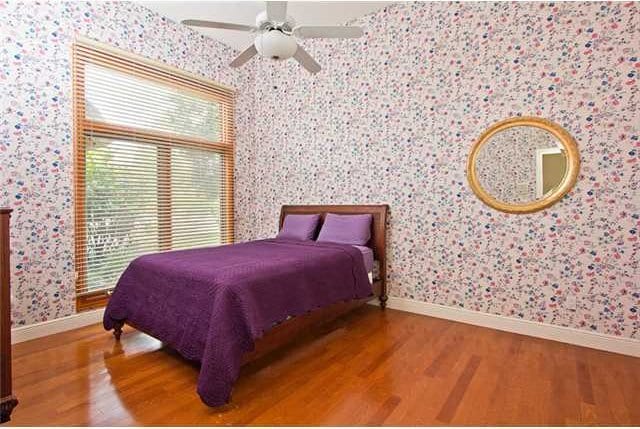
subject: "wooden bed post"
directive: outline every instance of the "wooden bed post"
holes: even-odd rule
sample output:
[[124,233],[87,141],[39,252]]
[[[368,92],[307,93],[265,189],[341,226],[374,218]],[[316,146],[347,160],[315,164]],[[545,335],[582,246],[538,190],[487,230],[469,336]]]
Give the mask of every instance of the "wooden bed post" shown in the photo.
[[114,322],[113,334],[116,340],[119,341],[121,337],[123,331],[123,327],[125,323],[124,321],[118,321]]
[[385,293],[384,295],[380,295],[379,300],[381,309],[383,310],[386,309],[386,304],[388,300],[388,295]]
[[[388,299],[387,280],[387,265],[386,261],[387,251],[386,235],[387,227],[387,219],[389,207],[388,205],[382,205],[380,211],[374,215],[374,219],[372,239],[374,251],[379,263],[379,277],[378,281],[380,282],[379,299],[380,306],[382,310],[386,309]],[[378,218],[376,223],[376,217]]]

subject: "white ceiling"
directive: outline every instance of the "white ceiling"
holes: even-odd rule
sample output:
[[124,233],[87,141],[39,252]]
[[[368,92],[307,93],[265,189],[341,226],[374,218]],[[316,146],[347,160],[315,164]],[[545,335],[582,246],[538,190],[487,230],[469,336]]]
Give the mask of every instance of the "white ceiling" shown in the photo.
[[[237,23],[254,25],[256,15],[265,9],[265,2],[243,1],[138,1],[144,6],[176,22],[186,19],[197,19]],[[385,1],[327,1],[323,2],[309,1],[288,2],[288,9],[287,14],[291,16],[301,25],[341,25],[350,20],[364,16],[395,2]],[[243,50],[253,42],[254,35],[238,31],[200,28],[193,27],[196,31],[219,40],[236,49]]]

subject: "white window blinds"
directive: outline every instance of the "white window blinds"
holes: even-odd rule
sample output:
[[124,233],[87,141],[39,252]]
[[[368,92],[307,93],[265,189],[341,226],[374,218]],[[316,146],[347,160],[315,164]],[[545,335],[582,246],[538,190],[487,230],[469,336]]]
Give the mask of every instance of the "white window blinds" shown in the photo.
[[193,76],[122,53],[85,43],[76,43],[74,47],[74,95],[76,154],[76,286],[79,310],[103,305],[122,272],[131,260],[145,253],[229,243],[233,241],[233,120],[234,98],[231,90]]

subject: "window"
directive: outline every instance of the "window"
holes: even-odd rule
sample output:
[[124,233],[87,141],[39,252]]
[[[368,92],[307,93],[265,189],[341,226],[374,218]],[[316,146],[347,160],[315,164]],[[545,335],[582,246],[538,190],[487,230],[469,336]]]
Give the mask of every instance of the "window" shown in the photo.
[[231,243],[233,239],[233,120],[234,98],[231,90],[188,74],[92,43],[79,42],[74,45],[75,177],[76,206],[76,276],[77,308],[81,310],[104,305],[119,276],[131,260],[145,253]]

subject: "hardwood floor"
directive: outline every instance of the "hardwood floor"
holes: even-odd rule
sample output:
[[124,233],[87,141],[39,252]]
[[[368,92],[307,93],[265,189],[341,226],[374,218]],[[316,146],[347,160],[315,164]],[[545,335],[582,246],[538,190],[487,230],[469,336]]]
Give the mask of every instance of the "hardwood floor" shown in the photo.
[[214,410],[203,405],[195,392],[198,369],[144,334],[126,328],[120,345],[97,325],[14,346],[15,391],[20,400],[11,425],[185,425],[190,424],[325,425],[640,425],[640,359],[421,316],[367,306],[244,368],[236,386],[231,404]]

